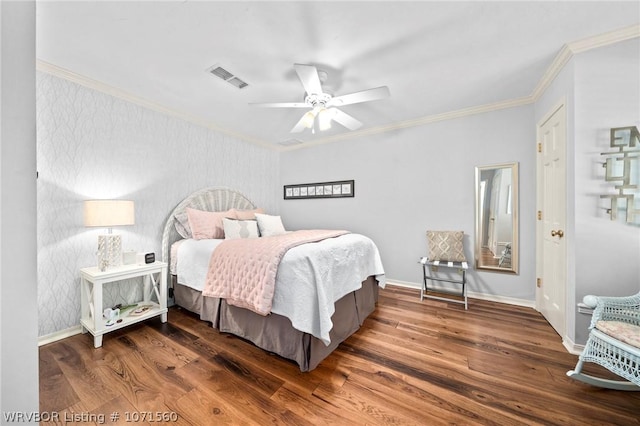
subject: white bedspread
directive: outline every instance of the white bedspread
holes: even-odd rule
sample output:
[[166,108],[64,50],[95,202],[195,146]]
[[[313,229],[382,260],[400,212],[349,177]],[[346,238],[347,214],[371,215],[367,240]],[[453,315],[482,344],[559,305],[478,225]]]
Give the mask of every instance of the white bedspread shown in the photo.
[[[284,256],[278,269],[271,312],[284,316],[290,319],[294,328],[312,335],[322,340],[327,346],[330,342],[329,333],[333,326],[331,319],[335,309],[335,302],[345,295],[360,288],[363,280],[372,275],[376,276],[381,288],[385,285],[384,270],[378,250],[372,240],[360,234],[346,234],[339,237],[331,238],[315,243],[304,244],[290,249]],[[222,240],[184,240],[178,248],[177,274],[179,283],[201,291],[204,287],[211,253]]]
[[178,283],[192,288],[199,291],[204,289],[211,254],[217,245],[224,241],[223,239],[202,239],[200,240],[190,239],[180,240],[177,252],[176,273]]

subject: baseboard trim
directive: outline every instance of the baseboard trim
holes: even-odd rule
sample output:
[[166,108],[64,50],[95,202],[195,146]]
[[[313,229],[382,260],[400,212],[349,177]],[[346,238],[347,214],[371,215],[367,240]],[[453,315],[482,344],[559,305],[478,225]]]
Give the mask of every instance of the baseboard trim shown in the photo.
[[39,337],[38,340],[38,346],[41,346],[58,341],[63,339],[69,337],[82,333],[82,327],[79,325],[70,328]]
[[[535,300],[520,299],[506,296],[495,295],[468,291],[466,295],[470,298],[507,304],[511,305],[527,307],[535,309]],[[417,292],[422,288],[420,283],[401,281],[402,280],[387,279],[386,283],[392,285],[400,287],[416,289]],[[451,290],[455,290],[459,291],[459,286],[457,287],[450,286],[439,284],[441,285],[435,284],[434,289]]]
[[[535,301],[531,301],[503,296],[492,295],[472,292],[468,292],[468,297],[470,298],[519,306],[535,308]],[[38,346],[42,346],[51,343],[82,333],[82,327],[80,325],[42,336],[38,338]],[[385,284],[401,287],[414,289],[419,292],[421,287],[421,283],[409,282],[399,280],[387,279]],[[575,349],[581,347],[572,343],[568,344],[565,340],[563,343],[570,353],[580,354],[581,350]],[[437,289],[440,288],[447,290],[453,289],[443,285],[434,287]],[[420,297],[418,292],[417,296]]]
[[564,337],[562,343],[565,348],[566,348],[568,352],[574,355],[579,355],[583,352],[585,345],[579,345],[577,344],[567,337]]

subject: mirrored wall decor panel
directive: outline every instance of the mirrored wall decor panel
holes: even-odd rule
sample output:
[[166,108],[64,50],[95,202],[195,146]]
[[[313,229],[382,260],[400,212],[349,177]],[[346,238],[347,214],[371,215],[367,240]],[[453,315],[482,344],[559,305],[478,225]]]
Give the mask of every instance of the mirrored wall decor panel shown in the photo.
[[476,269],[511,273],[518,274],[518,163],[507,163],[495,165],[476,167],[475,180],[475,263]]

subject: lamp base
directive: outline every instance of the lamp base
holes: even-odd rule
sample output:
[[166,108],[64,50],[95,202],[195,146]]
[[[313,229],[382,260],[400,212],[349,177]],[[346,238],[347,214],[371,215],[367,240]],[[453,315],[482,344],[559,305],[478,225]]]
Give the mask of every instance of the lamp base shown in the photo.
[[120,235],[110,234],[98,236],[98,248],[97,253],[98,263],[98,267],[102,272],[111,267],[120,266],[122,265],[122,247]]

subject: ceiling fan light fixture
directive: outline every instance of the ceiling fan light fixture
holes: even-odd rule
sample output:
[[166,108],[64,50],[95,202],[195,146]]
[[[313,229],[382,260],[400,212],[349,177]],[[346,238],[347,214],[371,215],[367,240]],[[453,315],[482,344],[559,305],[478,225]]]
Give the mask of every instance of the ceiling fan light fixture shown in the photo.
[[327,120],[325,121],[320,121],[319,124],[319,130],[321,131],[325,131],[330,129],[331,127],[331,120]]
[[389,89],[385,86],[360,91],[334,97],[332,93],[325,92],[322,86],[327,77],[326,72],[318,70],[314,65],[294,64],[294,68],[305,91],[304,102],[287,102],[252,104],[260,106],[276,108],[311,108],[311,110],[304,114],[290,131],[292,133],[299,133],[311,128],[311,133],[315,134],[315,118],[318,117],[318,129],[322,131],[331,128],[333,121],[352,131],[360,128],[363,124],[352,116],[335,107],[372,101],[386,98],[390,96]]
[[323,131],[327,130],[331,128],[331,122],[333,118],[335,111],[333,108],[322,108],[318,114],[318,118],[319,130]]
[[315,117],[315,112],[316,111],[312,110],[304,114],[302,121],[302,124],[307,128],[313,128]]

